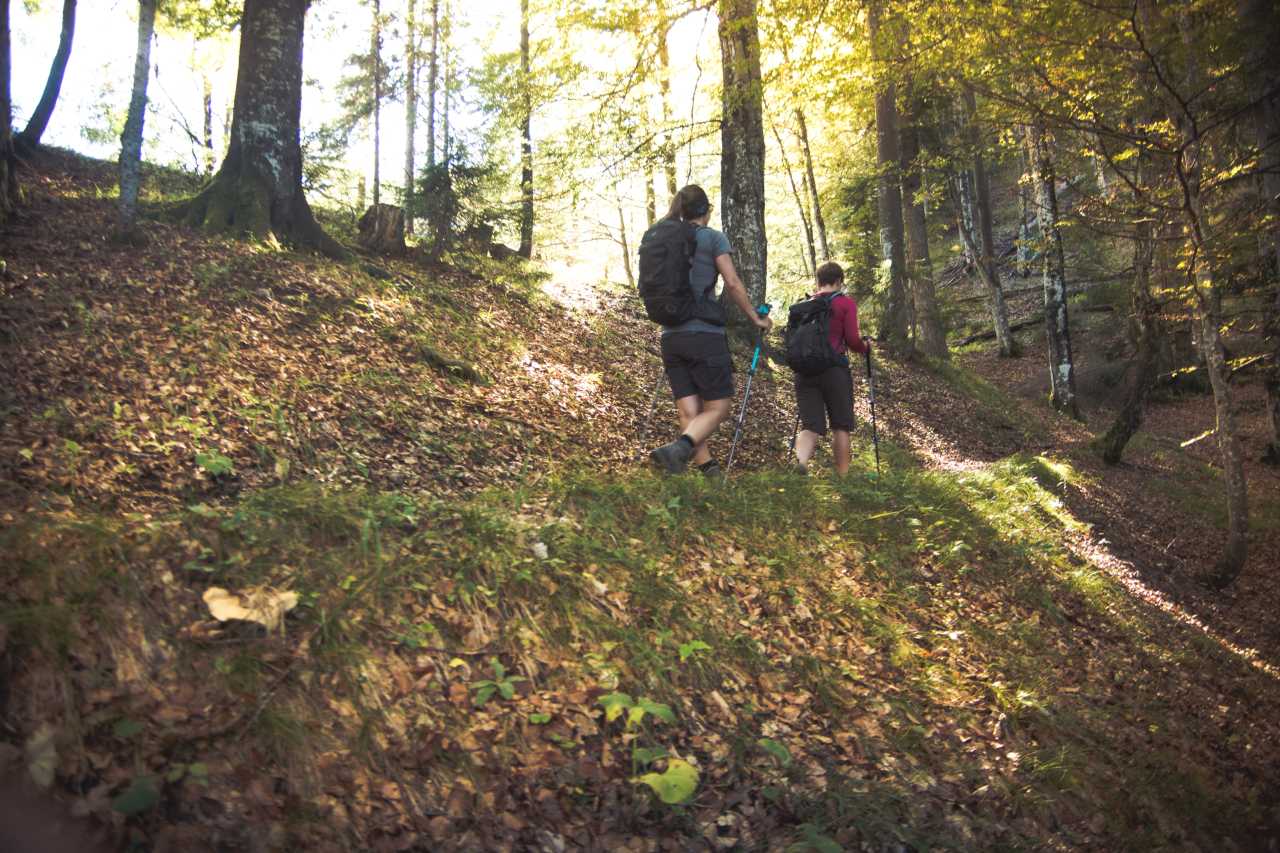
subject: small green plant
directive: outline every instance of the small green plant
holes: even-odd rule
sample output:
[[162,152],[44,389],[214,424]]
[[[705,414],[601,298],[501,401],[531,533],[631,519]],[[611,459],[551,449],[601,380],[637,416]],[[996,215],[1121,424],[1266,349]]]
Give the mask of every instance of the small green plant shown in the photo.
[[473,704],[477,707],[484,706],[495,693],[507,700],[514,698],[516,683],[527,680],[524,676],[510,676],[506,674],[505,668],[497,658],[491,658],[491,667],[494,675],[493,679],[480,680],[472,683],[471,687],[476,693],[473,699]]
[[711,651],[711,646],[701,640],[694,640],[690,642],[680,644],[678,649],[681,663],[685,663],[699,652]]
[[195,461],[198,467],[215,478],[232,474],[234,470],[234,465],[231,459],[215,451],[196,453]]

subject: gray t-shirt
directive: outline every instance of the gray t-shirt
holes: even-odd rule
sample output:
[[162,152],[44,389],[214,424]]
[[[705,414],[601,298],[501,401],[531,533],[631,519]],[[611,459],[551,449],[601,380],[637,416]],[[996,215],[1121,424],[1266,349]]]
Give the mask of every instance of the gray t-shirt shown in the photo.
[[[718,273],[715,262],[719,256],[731,253],[732,249],[728,238],[720,231],[707,227],[698,228],[696,236],[696,247],[690,271],[690,282],[693,289],[699,293],[710,290],[706,298],[714,298],[714,286],[718,278]],[[663,327],[663,335],[679,332],[709,332],[719,334],[725,334],[725,328],[699,319],[692,319],[678,326]]]

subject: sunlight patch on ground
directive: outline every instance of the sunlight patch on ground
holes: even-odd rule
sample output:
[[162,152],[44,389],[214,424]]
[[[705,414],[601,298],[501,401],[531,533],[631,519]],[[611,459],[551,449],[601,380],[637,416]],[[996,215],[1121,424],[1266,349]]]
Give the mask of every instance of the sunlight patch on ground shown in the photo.
[[1250,666],[1280,680],[1280,667],[1260,657],[1257,650],[1241,646],[1215,631],[1196,616],[1188,612],[1160,591],[1145,584],[1133,563],[1117,556],[1109,549],[1107,540],[1084,531],[1067,531],[1064,543],[1071,553],[1102,570],[1129,593],[1143,603],[1161,610],[1181,624],[1198,631],[1222,648],[1247,662]]

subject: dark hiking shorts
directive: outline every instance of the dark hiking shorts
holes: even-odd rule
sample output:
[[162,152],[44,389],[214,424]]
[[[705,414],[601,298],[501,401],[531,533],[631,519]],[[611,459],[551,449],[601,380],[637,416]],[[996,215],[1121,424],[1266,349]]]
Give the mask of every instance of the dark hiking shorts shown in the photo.
[[725,335],[705,332],[678,332],[661,337],[661,349],[664,368],[675,400],[695,394],[705,401],[726,399],[734,396],[733,367]]
[[829,416],[831,430],[853,431],[855,424],[853,410],[853,387],[850,369],[846,366],[833,366],[820,374],[808,377],[799,375],[795,376],[795,389],[798,409],[802,428],[822,435],[826,435]]

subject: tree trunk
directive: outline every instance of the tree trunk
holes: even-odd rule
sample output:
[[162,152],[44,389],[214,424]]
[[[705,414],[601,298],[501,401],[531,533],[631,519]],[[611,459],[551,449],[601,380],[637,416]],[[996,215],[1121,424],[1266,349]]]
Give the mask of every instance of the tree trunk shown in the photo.
[[963,169],[953,177],[956,193],[957,227],[974,237],[973,246],[966,242],[962,246],[965,263],[968,268],[977,267],[979,254],[977,248],[978,240],[973,198],[973,178],[971,169]]
[[16,176],[16,160],[13,147],[11,88],[11,44],[9,0],[0,0],[0,224],[7,222],[15,211],[18,199],[18,190]]
[[519,255],[526,259],[531,258],[533,246],[534,208],[532,142],[531,125],[532,101],[530,70],[530,56],[528,0],[521,0],[521,41],[520,45],[522,114],[521,179],[521,210]]
[[1036,123],[1026,127],[1028,151],[1032,161],[1039,219],[1044,224],[1043,275],[1045,320],[1048,341],[1051,388],[1050,400],[1055,409],[1081,420],[1076,398],[1074,368],[1068,321],[1064,255],[1059,227],[1053,163],[1043,128]]
[[678,183],[675,146],[671,129],[670,90],[670,62],[668,42],[669,24],[665,11],[665,0],[658,0],[659,25],[657,35],[657,49],[659,64],[659,79],[663,133],[662,157],[667,186],[668,196],[673,197],[678,190]]
[[654,177],[647,166],[644,173],[645,180],[646,204],[646,213],[647,227],[652,226],[656,220],[656,202],[654,184]]
[[623,266],[629,288],[634,291],[637,286],[631,264],[631,255],[627,237],[626,221],[620,200],[617,207],[619,226],[619,237],[621,246]]
[[[721,210],[725,231],[734,250],[734,263],[754,306],[763,303],[766,295],[767,248],[764,211],[765,205],[764,180],[765,159],[760,54],[757,23],[756,0],[719,0],[719,38],[723,71],[722,104]],[[748,321],[731,311],[731,323],[739,332],[746,329]]]
[[1245,78],[1253,105],[1251,122],[1260,156],[1258,185],[1261,209],[1267,224],[1261,236],[1263,251],[1271,256],[1263,258],[1263,268],[1268,271],[1273,290],[1265,319],[1265,331],[1270,340],[1272,360],[1264,381],[1267,394],[1270,434],[1263,460],[1280,466],[1280,75],[1277,71],[1274,55],[1275,46],[1280,43],[1280,12],[1270,0],[1238,0],[1237,5],[1241,36],[1246,43]]
[[358,222],[360,244],[370,251],[386,255],[399,255],[404,253],[406,249],[404,240],[405,230],[405,216],[402,208],[386,204],[375,204],[368,209]]
[[[1142,425],[1146,401],[1155,384],[1158,372],[1159,308],[1151,293],[1150,280],[1154,243],[1151,220],[1140,214],[1134,226],[1134,277],[1131,287],[1130,302],[1136,349],[1132,372],[1124,401],[1112,425],[1098,443],[1105,464],[1114,465],[1119,463],[1127,443]],[[1141,167],[1135,184],[1142,180]]]
[[784,167],[798,210],[805,239],[805,243],[802,249],[802,262],[807,274],[812,274],[817,269],[816,251],[812,227],[808,217],[807,208],[805,201],[796,182],[787,157],[784,144],[776,125],[770,122],[779,148]]
[[976,120],[976,99],[972,88],[966,84],[963,89],[963,113],[968,139],[973,149],[972,191],[966,196],[962,194],[963,213],[967,216],[971,234],[976,233],[979,239],[973,250],[973,262],[982,270],[982,276],[988,287],[998,350],[1001,357],[1017,356],[1017,348],[1010,333],[1008,314],[994,249],[994,226],[990,196],[990,183],[983,155],[982,139]]
[[129,234],[135,227],[140,178],[141,153],[148,84],[150,73],[150,54],[156,10],[156,0],[139,0],[139,20],[133,84],[129,108],[121,139],[121,151],[119,161],[119,229],[121,234]]
[[346,251],[318,226],[303,192],[299,120],[301,107],[303,34],[308,0],[245,0],[241,31],[238,72],[228,149],[218,173],[208,187],[180,209],[188,222],[212,232],[230,232],[264,238],[271,236],[295,246],[316,249],[335,257],[345,257]]
[[428,77],[428,109],[427,124],[428,146],[428,165],[434,167],[436,163],[436,125],[435,121],[436,113],[438,66],[439,36],[439,0],[432,0],[432,39]]
[[416,172],[416,156],[415,145],[417,110],[417,60],[418,56],[416,10],[415,0],[407,0],[406,18],[405,75],[405,156],[403,197],[405,217],[405,233],[411,236],[414,232],[414,203]]
[[373,129],[373,158],[372,203],[375,208],[380,204],[380,112],[382,93],[382,77],[380,53],[381,41],[381,27],[380,0],[372,0],[373,16],[371,34],[371,52],[373,63],[373,86],[374,92],[372,109]]
[[902,149],[902,184],[906,241],[906,258],[918,325],[920,349],[931,358],[945,359],[949,357],[941,315],[937,301],[928,241],[926,213],[923,201],[918,197],[922,184],[923,167],[919,161],[920,148],[916,116],[920,113],[914,109],[901,133]]
[[805,115],[802,109],[797,108],[795,112],[805,165],[805,173],[809,194],[812,202],[813,220],[823,261],[829,261],[831,257],[826,228],[817,187],[814,168]]
[[[1019,226],[1017,239],[1015,264],[1018,275],[1025,279],[1030,275],[1034,254],[1032,247],[1039,239],[1039,229],[1028,199],[1028,189],[1025,181],[1020,181],[1018,189],[1020,212]],[[1030,167],[1025,161],[1025,148],[1023,154],[1024,171],[1030,173]]]
[[442,159],[447,165],[450,159],[451,144],[450,113],[452,78],[452,55],[450,42],[451,28],[451,8],[449,0],[445,0],[444,17],[444,37],[443,41],[444,57],[444,69],[442,118]]
[[206,177],[212,176],[215,164],[215,154],[213,136],[213,112],[212,81],[205,73],[202,77],[203,136],[202,143],[204,150],[204,173]]
[[878,179],[878,213],[881,250],[880,273],[881,286],[885,299],[878,336],[889,354],[899,357],[908,357],[913,349],[908,327],[909,320],[906,289],[904,232],[899,167],[900,161],[898,120],[895,83],[888,79],[882,49],[878,49],[882,0],[873,0],[868,11],[868,22],[874,58],[879,60],[877,74],[881,79],[877,82],[875,98]]
[[74,33],[76,10],[76,0],[64,0],[59,43],[52,61],[46,84],[41,97],[25,128],[15,139],[15,146],[20,151],[34,150],[38,145],[51,117],[57,100],[72,46]]

